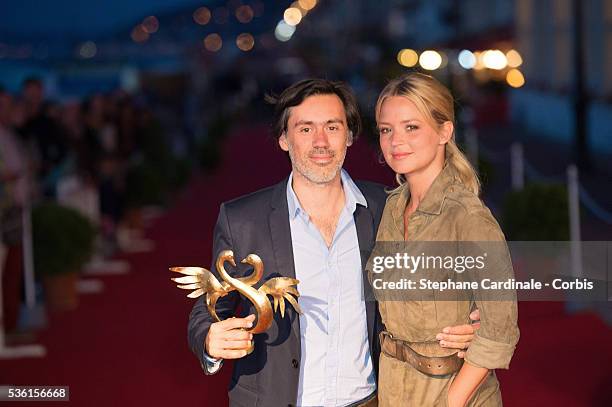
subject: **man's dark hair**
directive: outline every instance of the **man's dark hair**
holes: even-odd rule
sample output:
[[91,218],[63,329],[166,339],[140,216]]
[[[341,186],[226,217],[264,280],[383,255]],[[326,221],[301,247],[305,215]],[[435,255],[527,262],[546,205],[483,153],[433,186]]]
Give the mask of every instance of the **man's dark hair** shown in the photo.
[[361,128],[361,120],[357,102],[355,96],[352,91],[345,83],[337,81],[331,81],[324,79],[307,79],[297,82],[286,89],[278,96],[266,95],[266,101],[274,105],[274,116],[272,130],[274,138],[278,139],[283,133],[287,131],[288,120],[291,108],[299,105],[308,97],[316,95],[335,95],[339,97],[343,104],[345,110],[348,128],[354,140],[359,135]]

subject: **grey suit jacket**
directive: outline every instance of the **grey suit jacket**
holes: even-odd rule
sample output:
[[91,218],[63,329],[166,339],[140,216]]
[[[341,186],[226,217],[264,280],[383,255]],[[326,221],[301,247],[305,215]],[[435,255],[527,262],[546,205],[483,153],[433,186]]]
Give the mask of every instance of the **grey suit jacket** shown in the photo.
[[[274,277],[284,276],[295,278],[295,272],[286,191],[287,179],[279,184],[222,204],[214,233],[213,260],[221,250],[232,249],[239,267],[229,273],[234,277],[243,277],[252,271],[238,262],[250,253],[256,253],[263,259],[265,268],[262,282]],[[275,313],[271,328],[266,333],[254,335],[255,349],[250,355],[235,361],[229,392],[230,406],[295,406],[297,400],[300,358],[300,330],[298,314],[288,305],[284,319],[280,317],[280,313]],[[354,213],[363,270],[375,242],[377,228],[381,218],[386,198],[383,186],[375,183],[356,181],[357,185],[367,200],[368,207],[358,205]],[[204,368],[204,342],[210,326],[214,322],[201,296],[194,306],[189,318],[188,337],[190,347]],[[219,300],[215,308],[221,320],[238,314],[243,317],[255,312],[252,304],[234,291]],[[379,348],[378,333],[383,328],[375,301],[366,301],[366,313],[370,350],[376,373],[378,369]],[[371,288],[364,270],[363,279],[367,299]],[[214,264],[210,270],[218,277]]]

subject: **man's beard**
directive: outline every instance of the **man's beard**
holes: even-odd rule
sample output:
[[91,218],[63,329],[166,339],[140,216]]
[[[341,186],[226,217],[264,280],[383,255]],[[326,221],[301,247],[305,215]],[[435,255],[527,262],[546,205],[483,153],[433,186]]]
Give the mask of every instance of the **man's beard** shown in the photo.
[[[337,175],[342,167],[345,158],[346,148],[340,152],[333,151],[326,148],[315,148],[309,151],[307,155],[303,157],[297,157],[290,142],[288,145],[288,150],[294,171],[296,171],[313,184],[326,184],[332,181]],[[317,155],[327,155],[331,157],[332,162],[326,166],[318,166],[310,162],[309,157]]]

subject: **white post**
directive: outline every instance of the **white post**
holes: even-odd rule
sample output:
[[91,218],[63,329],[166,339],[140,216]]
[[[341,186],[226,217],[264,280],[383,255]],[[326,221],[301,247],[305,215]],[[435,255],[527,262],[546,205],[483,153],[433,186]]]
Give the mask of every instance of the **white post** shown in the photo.
[[23,250],[23,254],[25,301],[27,308],[31,310],[35,308],[36,303],[35,292],[35,275],[34,271],[32,233],[31,210],[31,206],[30,202],[26,202],[23,209],[22,216],[22,225],[23,235],[22,240]]
[[521,143],[516,142],[511,145],[511,169],[512,189],[516,191],[524,189],[524,163],[523,148]]
[[573,277],[579,278],[582,277],[582,261],[581,244],[580,221],[579,181],[578,174],[578,170],[576,166],[572,164],[567,168],[568,186],[568,196],[569,218],[570,235],[571,267]]
[[0,350],[5,348],[5,343],[4,320],[4,313],[3,290],[3,275],[4,267],[7,251],[6,247],[5,247],[0,240]]
[[473,166],[477,169],[478,163],[478,140],[477,133],[475,129],[470,127],[465,130],[466,148],[468,157]]
[[6,252],[5,248],[0,242],[0,359],[10,359],[28,357],[43,357],[46,353],[46,349],[40,345],[27,345],[12,347],[6,347],[3,317],[3,312],[2,279],[3,269]]

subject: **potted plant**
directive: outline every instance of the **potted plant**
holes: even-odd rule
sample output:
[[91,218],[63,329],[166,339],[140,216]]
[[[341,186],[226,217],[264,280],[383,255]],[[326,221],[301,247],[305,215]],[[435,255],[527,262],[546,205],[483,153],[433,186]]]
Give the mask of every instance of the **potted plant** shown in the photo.
[[510,192],[504,201],[502,218],[504,227],[504,231],[508,240],[523,241],[567,241],[569,237],[569,223],[567,191],[563,185],[555,185],[534,183],[526,185],[523,190]]
[[32,221],[35,271],[42,279],[45,291],[47,304],[54,309],[71,309],[77,307],[78,299],[76,291],[76,283],[79,271],[88,260],[93,252],[96,230],[90,221],[76,210],[51,203],[46,203],[34,208],[32,215]]

